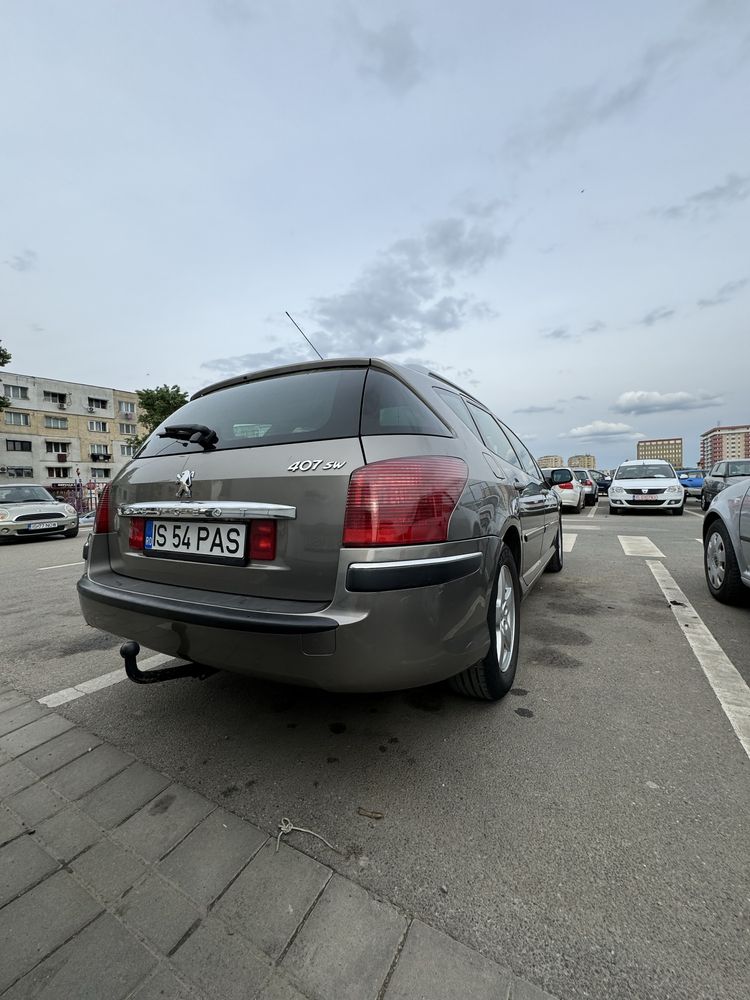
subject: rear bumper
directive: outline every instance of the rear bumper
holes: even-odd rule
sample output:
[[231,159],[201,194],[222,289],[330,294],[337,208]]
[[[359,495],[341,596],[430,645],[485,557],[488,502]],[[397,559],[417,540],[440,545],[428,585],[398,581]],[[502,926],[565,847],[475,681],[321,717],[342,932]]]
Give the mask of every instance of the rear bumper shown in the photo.
[[395,690],[433,683],[458,673],[484,656],[489,644],[486,601],[490,588],[487,566],[493,566],[494,545],[488,538],[481,541],[492,553],[483,548],[442,557],[393,562],[359,561],[342,567],[338,576],[342,582],[329,606],[308,611],[287,613],[252,606],[252,599],[226,594],[206,594],[205,600],[185,599],[177,587],[166,588],[103,571],[83,576],[77,585],[81,609],[88,624],[169,655],[246,675],[339,691],[370,691]]

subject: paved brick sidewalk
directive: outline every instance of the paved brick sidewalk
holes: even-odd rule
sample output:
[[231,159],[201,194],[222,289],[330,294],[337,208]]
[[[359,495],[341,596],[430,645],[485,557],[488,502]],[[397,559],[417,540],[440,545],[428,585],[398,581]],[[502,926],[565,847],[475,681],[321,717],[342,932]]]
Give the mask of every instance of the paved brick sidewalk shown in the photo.
[[251,1000],[548,1000],[552,998],[442,933],[413,918],[285,843],[276,854],[275,838],[13,690],[0,690],[0,996],[5,1000],[76,998],[80,1000]]

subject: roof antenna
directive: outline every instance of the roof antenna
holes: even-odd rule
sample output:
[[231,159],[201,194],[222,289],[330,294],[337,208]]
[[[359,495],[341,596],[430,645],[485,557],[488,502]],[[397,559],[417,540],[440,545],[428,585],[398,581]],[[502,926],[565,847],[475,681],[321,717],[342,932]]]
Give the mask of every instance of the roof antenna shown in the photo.
[[288,311],[285,311],[285,313],[290,320],[294,325],[303,337],[308,344],[318,356],[320,360],[324,360],[323,357],[317,349],[306,335],[297,322],[293,319]]

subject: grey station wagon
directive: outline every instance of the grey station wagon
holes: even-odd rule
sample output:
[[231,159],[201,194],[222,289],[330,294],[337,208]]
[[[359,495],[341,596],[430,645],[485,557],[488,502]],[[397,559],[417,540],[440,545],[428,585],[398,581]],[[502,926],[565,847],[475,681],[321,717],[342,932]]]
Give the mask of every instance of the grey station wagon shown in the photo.
[[160,426],[112,483],[99,508],[78,593],[87,623],[187,661],[259,677],[339,691],[396,690],[453,678],[454,687],[466,694],[490,700],[502,697],[513,683],[519,650],[520,600],[544,570],[561,570],[563,554],[559,501],[523,443],[478,400],[435,374],[374,359],[341,359],[277,368],[233,378],[204,388]]

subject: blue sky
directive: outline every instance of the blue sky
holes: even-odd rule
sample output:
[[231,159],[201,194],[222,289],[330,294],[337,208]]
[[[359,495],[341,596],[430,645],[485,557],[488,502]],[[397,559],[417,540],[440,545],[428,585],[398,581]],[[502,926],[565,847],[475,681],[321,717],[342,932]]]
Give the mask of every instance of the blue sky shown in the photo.
[[749,422],[750,186],[750,5],[745,0],[578,2],[495,3],[483,0],[441,6],[422,0],[305,3],[288,0],[74,0],[3,0],[0,4],[0,338],[13,355],[10,371],[134,389],[174,382],[191,391],[232,373],[306,358],[310,350],[284,314],[288,309],[325,356],[375,355],[429,365],[474,392],[526,439],[535,453],[591,451],[607,467],[634,454],[637,436],[685,436],[685,462],[697,460],[699,433],[715,423]]

